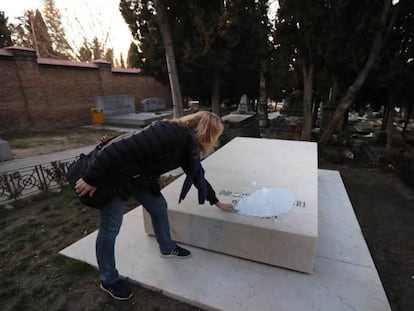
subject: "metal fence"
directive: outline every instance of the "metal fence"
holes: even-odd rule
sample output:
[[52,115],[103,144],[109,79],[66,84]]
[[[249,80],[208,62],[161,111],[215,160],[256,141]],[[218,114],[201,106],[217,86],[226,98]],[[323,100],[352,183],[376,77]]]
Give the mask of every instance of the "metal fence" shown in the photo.
[[42,192],[46,192],[67,185],[66,176],[67,168],[77,157],[74,158],[28,167],[0,173],[0,204],[6,203],[24,197]]

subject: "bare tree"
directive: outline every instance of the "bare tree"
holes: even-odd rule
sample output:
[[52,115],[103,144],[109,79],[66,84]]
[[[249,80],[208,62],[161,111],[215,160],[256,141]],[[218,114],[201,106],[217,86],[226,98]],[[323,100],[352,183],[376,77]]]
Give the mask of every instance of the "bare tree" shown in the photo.
[[[98,59],[104,59],[106,55],[110,55],[111,53],[110,49],[114,49],[109,45],[109,41],[111,30],[110,26],[106,25],[103,18],[99,12],[90,7],[88,1],[82,1],[79,8],[85,15],[90,15],[86,22],[80,18],[76,13],[71,15],[67,10],[65,16],[70,15],[70,18],[66,22],[71,29],[71,32],[78,33],[83,40],[81,45],[72,39],[70,44],[75,52],[77,59],[81,61],[90,61]],[[89,56],[91,51],[93,55]],[[52,0],[44,0],[48,2]]]

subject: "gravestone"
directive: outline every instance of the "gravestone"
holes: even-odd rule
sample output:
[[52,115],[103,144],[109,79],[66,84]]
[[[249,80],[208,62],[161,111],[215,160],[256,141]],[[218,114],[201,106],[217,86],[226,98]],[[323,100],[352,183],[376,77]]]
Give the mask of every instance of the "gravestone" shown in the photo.
[[[251,210],[267,210],[273,200],[276,207],[280,202],[285,201],[289,204],[287,211],[279,215],[266,214],[226,213],[209,204],[199,205],[197,192],[193,186],[185,200],[178,204],[178,199],[185,176],[181,177],[163,189],[163,194],[169,203],[169,215],[172,238],[179,242],[226,254],[272,265],[308,273],[312,273],[318,234],[318,190],[317,147],[316,143],[239,137],[234,139],[203,161],[203,166],[206,171],[206,177],[212,185],[220,201],[241,204],[250,197],[257,196],[262,199],[255,200],[260,206],[250,205]],[[144,224],[146,233],[153,234],[150,216],[144,212]],[[268,196],[262,194],[266,192],[272,194],[269,204]],[[291,193],[287,201],[284,193]]]
[[95,99],[97,109],[102,109],[105,117],[110,116],[117,115],[121,115],[131,113],[135,113],[136,110],[135,105],[135,97],[131,95],[115,95],[111,96],[97,96]]
[[244,114],[232,113],[222,117],[224,125],[224,129],[222,139],[225,143],[236,137],[256,137],[256,138],[260,137],[260,133],[259,122],[255,114]]
[[[115,95],[113,96],[100,96],[96,97],[96,107],[102,110],[104,115],[105,124],[128,126],[135,126],[142,127],[148,125],[157,120],[167,119],[172,117],[172,111],[162,111],[142,112],[136,113],[135,102],[135,97],[131,95]],[[163,105],[161,99],[150,98],[149,101],[145,101],[144,109],[152,109],[165,107],[165,101]]]
[[248,99],[246,93],[241,98],[237,110],[229,114],[222,117],[224,124],[224,130],[222,138],[222,141],[227,142],[232,139],[236,137],[260,137],[259,121],[256,117],[256,113],[254,111],[250,111],[248,105]]
[[0,138],[0,161],[7,161],[12,159],[12,155],[9,144],[8,142]]
[[240,114],[244,114],[248,113],[248,99],[246,94],[244,94],[241,98],[236,113]]
[[141,103],[141,107],[140,111],[143,112],[152,112],[165,110],[167,109],[166,104],[166,103],[163,99],[154,97],[152,98],[147,98],[142,100]]

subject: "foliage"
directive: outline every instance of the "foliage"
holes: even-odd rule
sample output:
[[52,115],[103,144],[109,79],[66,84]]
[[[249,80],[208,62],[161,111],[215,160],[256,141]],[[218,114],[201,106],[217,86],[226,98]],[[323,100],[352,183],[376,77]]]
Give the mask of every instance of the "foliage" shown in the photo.
[[135,43],[131,42],[128,52],[127,61],[127,68],[139,68],[139,54],[138,47]]
[[54,181],[61,187],[62,187],[67,184],[66,177],[66,164],[60,161],[53,161],[51,162],[52,168],[50,169],[46,169],[47,174],[52,177],[53,181]]
[[32,48],[36,50],[39,56],[43,57],[54,58],[72,59],[72,49],[66,39],[66,35],[61,22],[59,10],[54,5],[54,0],[44,0],[44,9],[45,15],[42,14],[40,10],[33,11],[29,10],[24,12],[23,16],[18,17],[16,23],[10,25],[11,35],[14,45]]
[[21,16],[17,17],[17,22],[10,24],[11,36],[14,45],[32,48],[36,50],[41,57],[75,60],[86,61],[90,61],[100,59],[104,59],[114,64],[114,58],[113,49],[105,47],[105,43],[96,36],[90,41],[85,37],[82,46],[76,51],[69,43],[67,39],[65,30],[62,24],[62,17],[60,11],[55,5],[55,0],[43,0],[43,15],[40,10],[32,11],[28,10]]
[[352,133],[345,131],[341,131],[332,135],[332,136],[329,142],[332,146],[348,147],[352,147],[353,145]]
[[[110,62],[112,67],[115,67],[114,58],[114,50],[112,48],[108,48],[107,50],[106,48],[106,51],[104,55],[104,59],[109,62]],[[121,62],[122,60],[122,53],[121,55]]]
[[4,174],[0,175],[0,188],[5,190],[9,195],[8,199],[13,199],[17,198],[21,195],[22,191],[18,181],[20,180],[20,174],[19,172],[15,172],[11,174]]
[[17,23],[13,23],[10,25],[12,34],[11,33],[12,40],[14,45],[19,46],[35,49],[35,45],[33,37],[32,22],[32,16],[34,15],[34,11],[29,10],[24,12],[22,16],[17,17]]
[[[270,51],[271,47],[269,41],[270,26],[268,18],[268,8],[267,1],[232,1],[228,3],[226,10],[229,17],[230,26],[227,27],[224,38],[227,43],[227,47],[231,52],[228,56],[227,71],[225,72],[223,84],[229,93],[223,93],[225,98],[240,98],[241,95],[247,94],[250,99],[259,98],[259,90],[260,70],[266,71],[270,57]],[[223,49],[219,53],[227,53]],[[265,68],[261,68],[264,63]]]
[[59,58],[66,59],[73,59],[73,49],[68,42],[66,38],[66,33],[64,29],[62,24],[60,11],[56,7],[54,0],[43,0],[43,10],[45,22],[47,26],[47,30],[50,36],[54,50],[56,54]]
[[103,59],[104,51],[104,49],[102,45],[99,41],[97,37],[94,37],[92,41],[92,45],[91,46],[94,60]]
[[54,50],[52,44],[52,40],[48,32],[48,28],[44,21],[43,17],[40,11],[36,9],[34,17],[32,15],[33,21],[33,34],[35,46],[38,56],[52,58],[56,57],[57,55]]
[[[280,72],[280,67],[284,68],[283,74],[287,76],[286,69],[297,73],[297,81],[306,86],[306,78],[301,82],[302,71],[311,63],[315,68],[315,83],[312,92],[332,107],[338,107],[326,128],[326,133],[322,135],[321,140],[326,141],[326,137],[337,127],[349,108],[354,104],[354,110],[370,101],[379,106],[392,99],[401,104],[407,96],[407,91],[403,91],[412,75],[409,64],[413,58],[412,47],[412,35],[413,3],[407,0],[397,1],[373,1],[365,0],[357,2],[348,0],[338,2],[329,0],[313,1],[292,1],[281,1],[276,21],[275,34],[276,52],[279,62],[273,62],[273,72]],[[387,96],[391,89],[394,95]]]
[[84,38],[82,46],[80,47],[77,55],[76,56],[78,60],[85,62],[96,60],[105,60],[111,63],[112,66],[114,66],[114,52],[112,48],[105,49],[103,45],[95,35],[91,43],[86,39],[88,38]]
[[[227,1],[215,0],[213,1],[165,1],[168,8],[168,21],[171,29],[182,90],[186,96],[195,97],[204,101],[210,98],[215,79],[219,79],[220,86],[224,92],[223,97],[234,97],[238,98],[246,92],[252,99],[258,96],[260,60],[268,56],[268,41],[267,36],[270,26],[267,19],[267,1],[239,0]],[[155,14],[152,1],[144,0],[121,0],[120,9],[122,14],[138,44],[138,65],[144,74],[149,74],[161,81],[167,81],[165,57],[160,32],[155,20]]]
[[8,19],[5,15],[3,11],[0,11],[0,48],[10,46],[12,45],[11,35],[11,31],[9,28]]
[[[320,139],[319,143],[324,144],[337,126],[345,114],[354,102],[359,92],[368,78],[374,67],[379,64],[379,60],[384,59],[386,47],[391,43],[388,40],[391,32],[398,19],[402,16],[399,11],[399,1],[386,0],[383,3],[382,7],[374,10],[374,14],[368,14],[367,20],[372,21],[367,25],[371,25],[373,30],[373,38],[370,40],[365,40],[370,42],[369,48],[366,53],[367,57],[361,66],[351,85],[350,84],[345,93],[342,97],[330,121]],[[389,134],[392,129],[392,119],[391,122],[387,122],[390,127],[388,130]],[[389,98],[391,102],[393,98],[392,92],[389,92]],[[393,136],[389,135],[390,139]],[[380,7],[381,3],[377,6]],[[369,5],[372,5],[369,1]]]
[[93,60],[93,52],[89,43],[86,38],[84,38],[82,46],[80,47],[77,55],[77,59],[84,62]]
[[[350,0],[338,2],[329,0],[319,1],[295,1],[283,1],[277,15],[275,39],[277,48],[280,52],[279,56],[287,68],[301,75],[301,67],[306,64],[312,64],[316,66],[317,81],[322,81],[321,85],[314,86],[319,89],[319,93],[324,93],[327,99],[332,79],[338,80],[343,94],[345,89],[353,80],[365,64],[376,29],[377,31],[382,6],[381,2],[365,0],[361,2],[357,2]],[[298,85],[292,85],[295,89]]]
[[127,67],[125,65],[125,63],[122,53],[120,55],[120,62],[119,67],[123,68]]
[[393,102],[391,104],[399,107],[412,105],[411,94],[411,86],[414,82],[414,65],[413,61],[414,55],[414,2],[404,0],[399,2],[397,7],[398,13],[394,26],[390,31],[388,36],[387,47],[384,51],[381,61],[375,69],[375,74],[371,80],[385,93],[392,93]]
[[136,0],[120,0],[120,10],[124,19],[128,25],[133,37],[137,42],[137,58],[132,62],[136,67],[140,68],[143,74],[148,74],[154,77],[158,80],[165,83],[167,82],[167,71],[164,51],[162,43],[161,35],[156,24],[154,8],[149,0],[144,0],[140,1]]

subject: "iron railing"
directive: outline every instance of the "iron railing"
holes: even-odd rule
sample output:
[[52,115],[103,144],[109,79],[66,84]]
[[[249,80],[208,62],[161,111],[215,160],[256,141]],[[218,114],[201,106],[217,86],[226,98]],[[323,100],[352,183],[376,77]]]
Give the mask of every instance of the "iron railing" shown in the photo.
[[38,193],[50,191],[54,189],[60,188],[65,185],[67,185],[66,176],[67,168],[77,157],[74,158],[56,161],[46,164],[41,164],[0,173],[0,204],[6,203],[14,200]]

